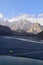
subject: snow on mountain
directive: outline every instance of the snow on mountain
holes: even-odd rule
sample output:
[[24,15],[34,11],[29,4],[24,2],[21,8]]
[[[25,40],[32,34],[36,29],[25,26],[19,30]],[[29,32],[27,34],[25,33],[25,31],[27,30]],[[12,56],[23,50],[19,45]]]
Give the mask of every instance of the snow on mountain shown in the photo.
[[11,22],[16,21],[24,20],[28,20],[29,19],[29,15],[25,14],[18,16],[8,20],[9,21]]
[[11,19],[8,21],[12,21],[11,25],[11,29],[16,31],[20,30],[27,31],[29,33],[38,33],[42,31],[41,25],[37,23],[33,23],[31,20],[33,19],[28,15],[25,14]]
[[29,20],[28,15],[22,15],[20,16],[19,16],[15,18],[12,19],[11,28],[11,29],[16,30],[22,30],[27,31],[30,27],[32,24]]
[[34,15],[33,15],[24,14],[17,16],[7,20],[11,23],[16,21],[25,20],[23,19],[33,22],[31,23],[36,23],[36,22],[41,24],[42,26],[43,24],[43,17],[37,17],[39,16],[35,17]]
[[[43,26],[39,25],[41,24],[35,23],[33,23],[35,20],[35,18],[31,17],[27,14],[23,14],[23,15],[15,17],[11,19],[5,20],[0,20],[0,25],[5,25],[9,27],[13,30],[17,31],[21,30],[25,31],[29,33],[38,33],[42,31],[42,28]],[[37,19],[36,21],[37,23]]]

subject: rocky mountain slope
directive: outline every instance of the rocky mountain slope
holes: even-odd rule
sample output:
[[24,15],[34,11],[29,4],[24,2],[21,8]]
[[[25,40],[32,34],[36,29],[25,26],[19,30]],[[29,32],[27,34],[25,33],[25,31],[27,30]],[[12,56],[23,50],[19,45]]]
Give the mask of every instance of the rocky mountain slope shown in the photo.
[[11,29],[16,31],[21,30],[25,31],[29,33],[32,33],[36,34],[42,31],[43,30],[42,26],[38,23],[33,23],[29,20],[29,16],[27,15],[21,15],[23,16],[16,17],[10,20],[11,21],[12,21],[11,25]]
[[30,33],[35,33],[36,34],[42,31],[42,29],[41,25],[37,23],[33,23],[29,30],[27,31]]
[[0,20],[0,25],[4,25],[10,27],[10,29],[18,32],[23,31],[27,32],[28,33],[32,33],[36,34],[42,31],[43,31],[43,26],[42,26],[38,23],[32,23],[30,20],[28,15],[20,15],[22,16],[15,17],[11,19],[4,21],[5,20]]

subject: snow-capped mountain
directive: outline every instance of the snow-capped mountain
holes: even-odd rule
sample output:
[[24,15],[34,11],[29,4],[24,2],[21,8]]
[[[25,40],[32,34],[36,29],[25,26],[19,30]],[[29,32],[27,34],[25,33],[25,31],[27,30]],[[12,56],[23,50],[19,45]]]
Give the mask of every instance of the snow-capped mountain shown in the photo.
[[42,31],[42,28],[40,24],[38,23],[33,23],[30,21],[30,17],[27,15],[23,15],[16,17],[9,20],[9,21],[13,21],[11,23],[11,29],[16,31],[20,31],[21,30],[25,31],[29,33],[35,33],[36,34]]
[[28,16],[29,15],[23,15],[19,16],[9,20],[9,21],[13,21],[11,23],[11,29],[16,30],[22,30],[27,31],[30,27],[32,24],[28,19],[29,19]]
[[27,14],[22,14],[24,15],[20,15],[12,18],[7,21],[10,21],[11,22],[23,20],[28,20],[29,22],[29,15]]
[[35,33],[36,34],[42,31],[43,29],[43,27],[42,29],[43,26],[40,25],[39,23],[32,23],[32,21],[30,19],[29,15],[25,14],[24,15],[18,16],[8,20],[4,21],[3,20],[1,21],[0,19],[0,25],[5,25],[9,27],[13,30],[18,31],[23,30],[21,31],[25,31],[29,33]]
[[32,23],[30,21],[24,20],[19,20],[21,21],[16,21],[14,24],[14,21],[11,25],[11,29],[16,30],[22,30],[26,31],[31,27]]

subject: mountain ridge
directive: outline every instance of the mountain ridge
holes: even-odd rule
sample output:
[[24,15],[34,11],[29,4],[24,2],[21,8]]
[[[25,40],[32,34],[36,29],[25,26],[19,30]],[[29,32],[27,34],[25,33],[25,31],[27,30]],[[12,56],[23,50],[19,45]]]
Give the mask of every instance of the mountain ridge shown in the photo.
[[[38,23],[34,22],[36,23],[32,23],[29,18],[31,18],[27,15],[22,15],[20,16],[12,18],[14,19],[6,20],[7,21],[0,20],[0,25],[4,25],[10,27],[11,30],[17,31],[21,30],[27,32],[28,33],[32,33],[36,34],[42,31],[43,31],[43,26]],[[10,23],[10,21],[11,21],[11,22]]]

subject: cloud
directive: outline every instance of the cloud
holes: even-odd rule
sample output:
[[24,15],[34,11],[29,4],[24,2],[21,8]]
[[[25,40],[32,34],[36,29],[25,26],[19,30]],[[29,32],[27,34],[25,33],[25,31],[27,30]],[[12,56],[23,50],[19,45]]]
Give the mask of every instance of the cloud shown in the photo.
[[43,13],[42,13],[37,16],[39,17],[43,17]]
[[29,14],[21,14],[21,15],[14,17],[10,19],[7,20],[10,21],[12,23],[13,20],[15,22],[20,20],[21,19],[28,19],[26,20],[33,22],[31,23],[35,23],[36,22],[41,24],[42,26],[43,24],[43,16],[42,18],[43,14],[38,14],[36,18],[36,15],[32,14],[31,15]]
[[36,22],[41,24],[42,26],[43,24],[43,18],[42,18],[30,17],[29,20],[30,21],[33,23],[35,23]]
[[2,13],[0,13],[0,20],[4,20],[5,21],[9,19]]
[[0,13],[0,18],[3,18],[4,17],[3,13]]
[[35,17],[35,15],[33,14],[31,14],[30,17]]

